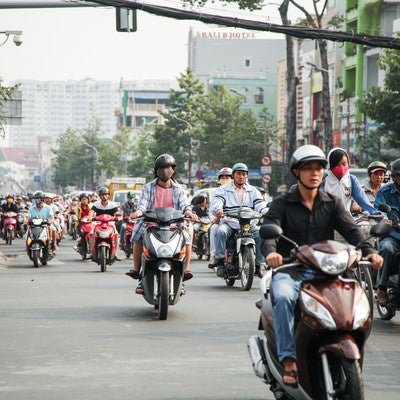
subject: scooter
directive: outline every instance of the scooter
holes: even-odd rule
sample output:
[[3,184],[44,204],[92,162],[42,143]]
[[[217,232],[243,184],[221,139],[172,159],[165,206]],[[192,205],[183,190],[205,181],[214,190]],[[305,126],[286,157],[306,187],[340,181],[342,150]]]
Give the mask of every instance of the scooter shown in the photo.
[[79,228],[79,232],[81,240],[80,241],[78,247],[78,251],[81,256],[82,260],[86,259],[89,254],[90,257],[91,253],[91,250],[89,240],[93,227],[92,221],[88,218],[84,217],[80,219]]
[[256,255],[256,244],[251,232],[251,221],[256,219],[259,220],[264,216],[248,207],[240,207],[228,211],[224,210],[224,216],[237,219],[239,223],[240,227],[228,240],[227,245],[223,273],[221,273],[217,270],[217,276],[222,277],[225,281],[227,286],[233,286],[236,280],[240,280],[241,286],[241,290],[246,291],[251,289],[255,273]]
[[27,230],[27,226],[26,222],[28,213],[27,210],[20,210],[17,215],[17,233],[18,237],[22,238],[25,234]]
[[144,290],[143,298],[158,310],[158,316],[160,320],[166,320],[168,315],[168,309],[170,305],[175,305],[179,300],[182,294],[183,276],[185,257],[186,256],[184,235],[182,229],[179,225],[187,220],[182,212],[171,208],[157,208],[145,211],[143,216],[139,218],[144,220],[146,227],[143,237],[142,272],[142,282]]
[[16,212],[12,211],[8,211],[4,214],[5,218],[3,222],[3,237],[6,242],[7,245],[11,245],[13,241],[17,234],[17,220],[16,218],[18,214]]
[[[298,386],[294,387],[284,384],[282,379],[283,367],[277,358],[270,287],[273,272],[269,270],[260,281],[261,298],[256,304],[260,311],[259,329],[263,331],[264,335],[254,335],[249,340],[248,347],[255,374],[269,385],[276,399],[287,400],[291,399],[302,400],[337,400],[341,399],[356,400],[364,400],[364,391],[362,373],[364,347],[369,335],[372,323],[370,306],[362,287],[356,279],[344,279],[341,275],[345,270],[361,260],[361,251],[351,245],[334,241],[325,241],[309,245],[299,246],[293,241],[282,234],[282,229],[276,225],[262,225],[260,235],[265,239],[274,239],[285,240],[293,245],[292,257],[284,260],[284,265],[273,270],[288,273],[302,265],[306,265],[316,271],[316,279],[301,283],[297,309],[295,317],[295,342],[297,351],[298,379]],[[390,225],[383,223],[371,227],[371,236],[385,235],[390,229]]]
[[32,218],[29,223],[28,228],[26,240],[26,247],[27,253],[31,261],[33,261],[33,265],[36,269],[41,265],[47,265],[47,262],[51,260],[54,256],[54,254],[51,250],[51,246],[50,239],[48,233],[48,227],[49,223],[47,219],[37,218]]
[[124,236],[124,244],[123,251],[124,251],[127,258],[129,258],[131,255],[133,251],[131,240],[133,230],[135,225],[135,221],[128,216],[124,217],[124,221],[126,225]]
[[211,225],[210,217],[201,217],[198,222],[194,223],[195,241],[194,250],[200,261],[204,255],[207,260],[211,259],[210,258],[210,253],[209,244],[208,231]]
[[92,260],[99,264],[101,272],[107,272],[107,266],[112,264],[116,259],[116,255],[118,238],[118,234],[116,230],[114,221],[115,221],[114,217],[105,213],[95,217],[94,227],[90,235],[89,242],[90,242],[91,256]]

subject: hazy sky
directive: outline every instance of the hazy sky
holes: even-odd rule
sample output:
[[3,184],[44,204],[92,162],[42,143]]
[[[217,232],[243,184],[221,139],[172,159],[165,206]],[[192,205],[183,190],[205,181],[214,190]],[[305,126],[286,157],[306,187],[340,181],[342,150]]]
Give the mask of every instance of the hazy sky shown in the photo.
[[[156,16],[138,11],[138,31],[134,33],[118,33],[115,28],[115,10],[111,8],[59,8],[57,9],[0,9],[0,31],[9,30],[23,30],[23,44],[18,47],[14,45],[11,36],[7,43],[0,47],[0,74],[5,84],[18,79],[53,80],[83,79],[88,77],[99,80],[118,80],[122,77],[126,80],[149,79],[175,79],[187,67],[187,52],[188,32],[190,27],[199,32],[216,30],[216,26],[207,25],[196,21],[184,21]],[[280,20],[276,5],[272,4],[264,8],[262,20],[269,22],[280,24]],[[150,1],[143,2],[179,7],[180,1]],[[222,14],[217,8],[207,8],[207,12],[213,14]],[[250,14],[243,12],[237,16],[250,19]],[[255,37],[264,38],[266,34],[257,32]],[[235,28],[223,28],[232,32]],[[4,35],[0,35],[0,42],[4,39]]]

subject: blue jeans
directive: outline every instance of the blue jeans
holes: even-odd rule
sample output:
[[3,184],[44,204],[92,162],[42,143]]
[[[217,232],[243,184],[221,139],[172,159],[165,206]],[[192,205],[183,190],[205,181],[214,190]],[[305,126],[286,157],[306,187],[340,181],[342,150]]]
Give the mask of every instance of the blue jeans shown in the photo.
[[378,287],[387,287],[387,284],[394,259],[394,254],[400,250],[400,244],[399,240],[392,237],[388,236],[379,241],[380,253],[384,260],[382,268],[378,271]]
[[298,300],[300,285],[303,280],[309,280],[315,278],[315,273],[312,269],[304,268],[303,272],[299,271],[295,279],[285,272],[279,272],[273,273],[271,284],[273,312],[273,319],[276,342],[278,359],[281,361],[288,357],[296,359],[295,339],[294,335],[295,309]]
[[[226,250],[227,240],[236,230],[232,228],[226,223],[221,223],[218,227],[215,237],[215,258],[220,259],[224,259]],[[251,227],[251,234],[255,241],[256,245],[256,264],[260,265],[265,263],[265,260],[261,252],[261,239],[259,233],[259,228],[253,224]]]
[[125,245],[125,235],[126,227],[126,223],[122,223],[121,225],[120,232],[120,246],[122,249]]

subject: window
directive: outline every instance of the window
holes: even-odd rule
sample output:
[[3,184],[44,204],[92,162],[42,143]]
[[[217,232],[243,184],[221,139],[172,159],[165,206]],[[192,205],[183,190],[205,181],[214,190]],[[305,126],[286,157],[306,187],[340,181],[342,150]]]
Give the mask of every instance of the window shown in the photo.
[[260,87],[259,86],[256,90],[256,93],[254,95],[254,102],[257,104],[264,104],[264,89]]
[[245,59],[245,67],[250,67],[251,65],[251,60],[249,59]]

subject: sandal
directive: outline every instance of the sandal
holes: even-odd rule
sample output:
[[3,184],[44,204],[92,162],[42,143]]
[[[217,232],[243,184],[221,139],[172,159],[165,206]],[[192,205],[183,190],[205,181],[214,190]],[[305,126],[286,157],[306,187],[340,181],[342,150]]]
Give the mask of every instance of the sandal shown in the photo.
[[127,272],[126,271],[125,275],[129,276],[134,279],[138,279],[139,277],[139,271],[131,270]]
[[[295,370],[290,370],[292,371],[285,370],[283,373],[282,377],[283,379],[283,383],[288,386],[290,386],[294,388],[297,388],[298,386],[298,372]],[[295,378],[295,382],[289,383],[285,382],[285,377],[288,377]]]
[[192,275],[191,271],[187,270],[189,271],[185,271],[183,275],[183,281],[187,281],[193,278],[193,273]]

